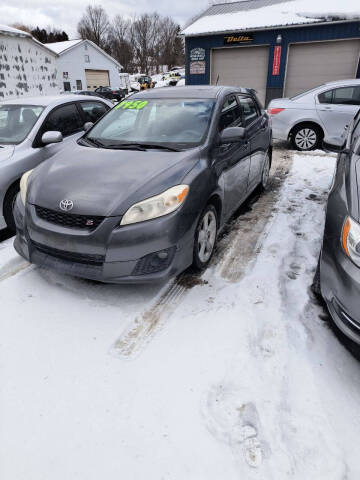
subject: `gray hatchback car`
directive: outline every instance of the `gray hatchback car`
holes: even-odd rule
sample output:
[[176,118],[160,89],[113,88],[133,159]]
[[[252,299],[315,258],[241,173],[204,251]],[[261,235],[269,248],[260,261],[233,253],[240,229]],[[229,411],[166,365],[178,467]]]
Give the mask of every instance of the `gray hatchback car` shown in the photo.
[[255,188],[267,184],[272,155],[271,134],[268,116],[259,103],[253,91],[234,87],[215,87],[206,86],[153,89],[136,94],[116,106],[79,140],[22,178],[20,194],[17,199],[14,213],[17,229],[15,247],[19,254],[31,262],[71,275],[113,283],[147,282],[162,281],[181,272],[192,264],[200,270],[207,266],[213,253],[218,232],[233,213]]
[[[75,95],[59,95],[57,96],[50,96],[28,97],[3,101],[0,105],[0,230],[7,227],[15,232],[15,226],[13,218],[13,205],[18,192],[20,179],[23,173],[35,167],[56,154],[70,142],[82,135],[85,122],[94,122],[113,106],[107,99],[82,97]],[[48,131],[58,131],[62,135],[48,135]],[[58,143],[50,143],[56,137]]]
[[329,150],[339,152],[333,183],[328,200],[323,245],[313,287],[316,293],[322,295],[327,305],[332,318],[337,326],[345,335],[358,344],[360,344],[360,207],[360,112],[345,133],[341,138],[326,139],[324,146]]

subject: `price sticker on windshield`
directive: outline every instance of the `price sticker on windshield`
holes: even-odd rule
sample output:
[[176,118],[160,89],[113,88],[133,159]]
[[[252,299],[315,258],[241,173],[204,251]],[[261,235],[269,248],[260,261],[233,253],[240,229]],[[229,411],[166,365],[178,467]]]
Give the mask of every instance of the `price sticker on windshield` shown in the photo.
[[116,109],[120,109],[127,110],[125,109],[136,110],[141,110],[146,107],[146,106],[148,103],[148,101],[136,100],[126,100],[128,101],[123,101],[114,108]]

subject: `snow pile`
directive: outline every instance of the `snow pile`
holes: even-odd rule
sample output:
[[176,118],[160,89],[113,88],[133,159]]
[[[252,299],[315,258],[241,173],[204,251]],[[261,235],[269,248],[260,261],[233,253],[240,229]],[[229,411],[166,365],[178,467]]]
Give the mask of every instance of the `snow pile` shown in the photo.
[[330,20],[360,19],[360,2],[357,0],[344,0],[342,3],[337,0],[318,0],[315,2],[312,0],[295,0],[247,11],[242,11],[217,15],[209,15],[200,18],[183,30],[183,34],[188,35],[193,35],[216,32],[221,32],[235,30],[249,30],[257,28],[281,26],[300,24],[305,24]]

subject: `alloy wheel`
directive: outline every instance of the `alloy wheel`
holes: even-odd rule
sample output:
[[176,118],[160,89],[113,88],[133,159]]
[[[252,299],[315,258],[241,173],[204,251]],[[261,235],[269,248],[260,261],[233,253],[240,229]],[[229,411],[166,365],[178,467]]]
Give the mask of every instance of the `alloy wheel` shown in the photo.
[[212,254],[214,247],[216,239],[217,227],[217,223],[215,215],[212,211],[207,211],[202,220],[198,234],[198,255],[201,262],[205,264],[210,258]]
[[318,137],[316,131],[310,128],[303,128],[296,133],[295,138],[295,143],[298,149],[303,150],[309,150],[315,147],[316,143],[317,145]]

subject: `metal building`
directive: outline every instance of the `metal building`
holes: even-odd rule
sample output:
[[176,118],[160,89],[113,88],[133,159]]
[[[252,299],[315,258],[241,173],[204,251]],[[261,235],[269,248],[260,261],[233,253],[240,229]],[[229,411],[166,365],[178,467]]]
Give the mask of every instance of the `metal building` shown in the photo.
[[8,26],[0,25],[0,101],[6,99],[18,97],[25,95],[30,96],[58,94],[59,90],[57,83],[56,58],[57,54],[33,38],[30,34]]
[[255,88],[262,102],[268,104],[271,99],[284,96],[291,96],[326,82],[339,79],[360,78],[360,2],[353,0],[338,1],[333,0],[309,2],[304,13],[304,0],[245,0],[236,2],[213,5],[193,20],[183,31],[186,45],[186,83],[191,85],[202,84],[210,84],[237,85]]

